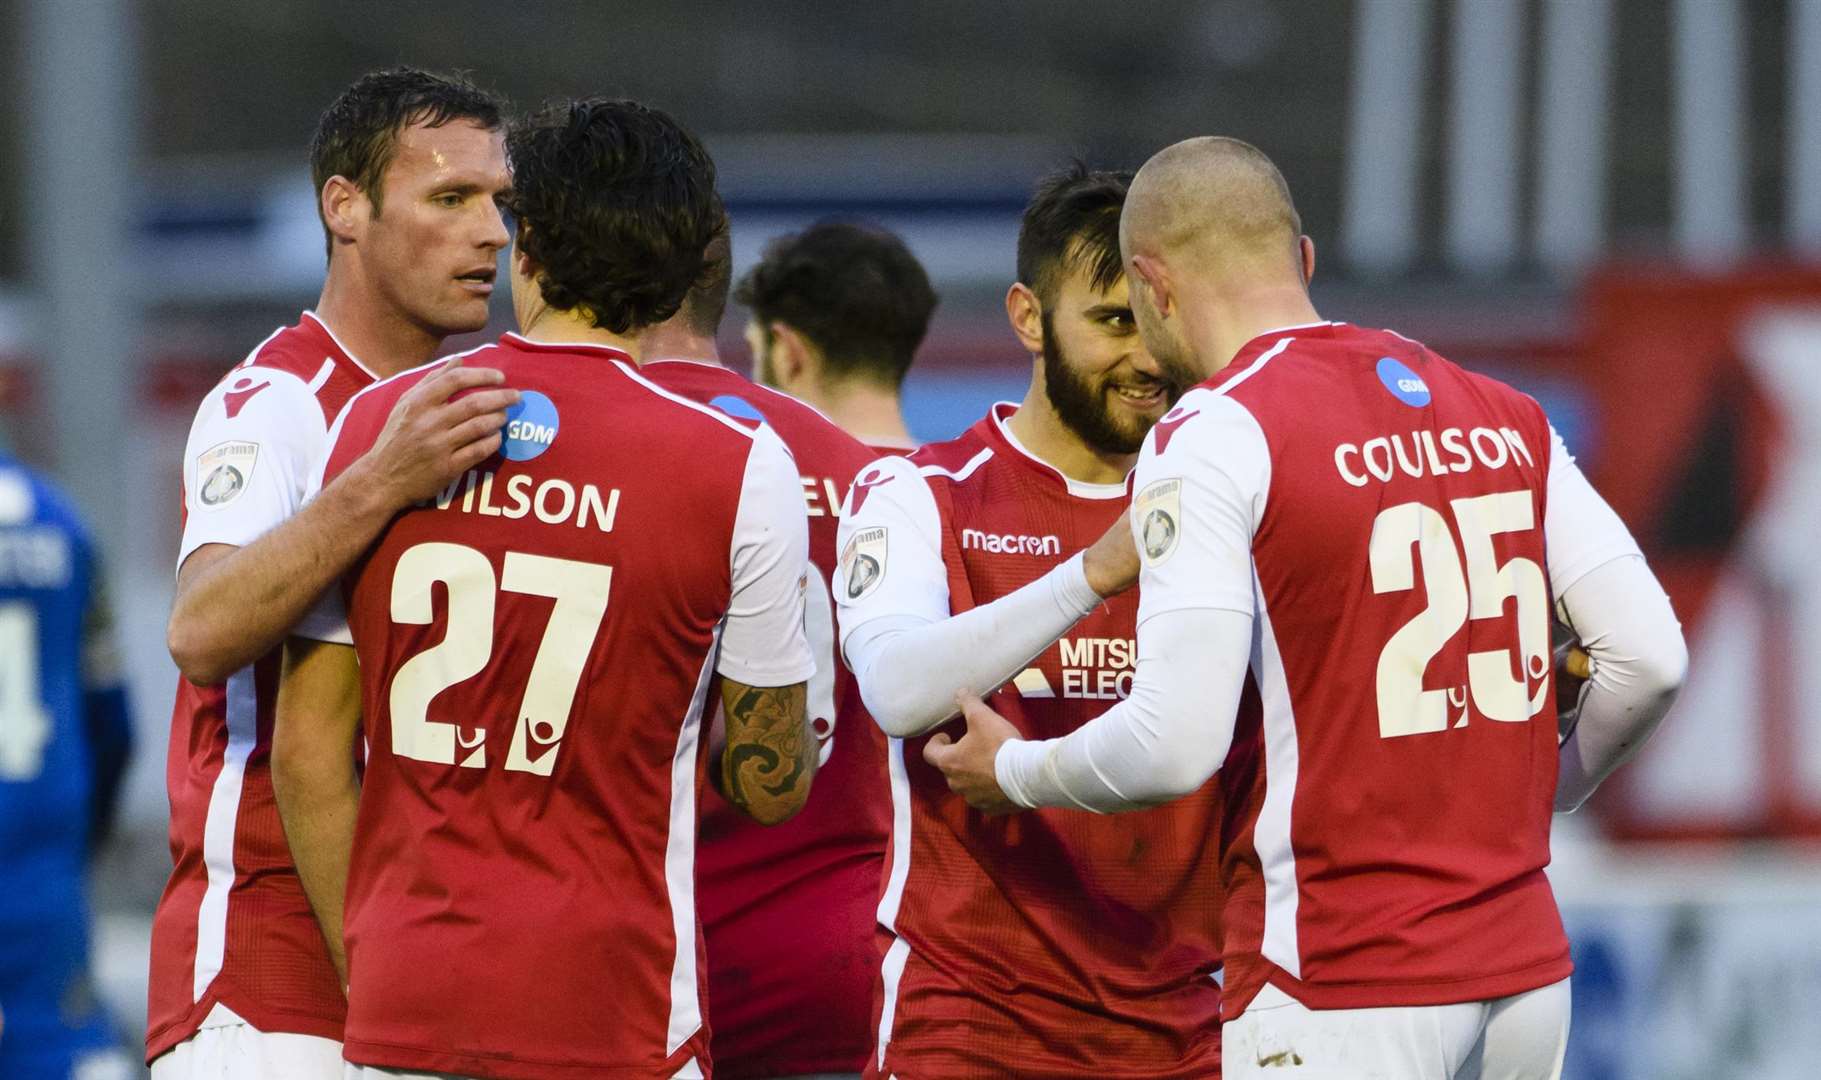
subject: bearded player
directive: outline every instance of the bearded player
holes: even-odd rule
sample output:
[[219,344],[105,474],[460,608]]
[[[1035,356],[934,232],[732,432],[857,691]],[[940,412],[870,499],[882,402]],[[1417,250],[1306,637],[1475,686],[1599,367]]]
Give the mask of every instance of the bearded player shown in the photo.
[[1054,1077],[1202,1078],[1219,1071],[1219,946],[1214,851],[1205,842],[1220,826],[1212,788],[1179,804],[1125,820],[1053,812],[994,822],[967,808],[922,757],[923,745],[955,716],[957,691],[1001,687],[991,698],[1031,738],[1067,734],[1131,688],[1136,597],[1109,597],[1130,582],[1082,551],[1123,520],[1128,477],[1145,434],[1180,393],[1137,336],[1118,257],[1118,225],[1130,175],[1075,168],[1044,180],[1024,213],[1018,248],[1018,278],[1005,299],[1012,330],[1033,356],[1031,385],[1021,405],[1000,404],[960,438],[868,465],[849,494],[836,587],[844,649],[872,714],[889,735],[894,828],[886,886],[878,910],[882,957],[876,1051],[868,1074],[934,1080],[1009,1074]]
[[267,768],[280,657],[277,646],[399,508],[430,495],[497,447],[505,408],[517,399],[493,370],[457,367],[441,372],[406,398],[372,451],[305,508],[301,503],[333,417],[362,386],[431,359],[448,335],[484,328],[499,253],[509,240],[495,201],[508,188],[499,100],[464,81],[407,68],[366,75],[343,92],[320,117],[310,163],[328,247],[328,270],[317,307],[267,338],[204,399],[189,435],[183,477],[184,527],[168,644],[181,671],[166,767],[173,869],[153,922],[146,1053],[156,1079],[338,1077],[345,999],[286,847]]
[[866,713],[851,674],[837,656],[829,581],[835,563],[837,518],[842,493],[875,454],[812,408],[784,394],[757,385],[721,365],[715,337],[728,299],[731,263],[727,237],[721,236],[709,247],[709,271],[675,316],[646,335],[641,374],[663,388],[720,410],[743,423],[767,425],[783,440],[796,463],[809,525],[806,631],[818,668],[808,685],[808,713],[821,749],[814,796],[797,817],[779,826],[759,827],[715,792],[705,793],[698,865],[698,902],[706,938],[715,1071],[720,1078],[765,1080],[858,1073],[871,1046],[870,996],[877,960],[870,938],[892,809],[885,779],[884,736]]
[[[1153,428],[1136,472],[1132,532],[1143,558],[1137,676],[1131,697],[1065,738],[1025,741],[982,704],[968,703],[968,737],[930,752],[970,803],[994,811],[1047,805],[1117,812],[1197,792],[1218,767],[1229,820],[1224,843],[1225,1067],[1228,1077],[1546,1078],[1560,1075],[1569,1022],[1569,947],[1546,875],[1552,810],[1572,810],[1652,732],[1679,690],[1687,657],[1673,610],[1624,526],[1585,480],[1534,400],[1393,333],[1320,320],[1306,292],[1315,261],[1282,177],[1264,154],[1234,139],[1198,138],[1165,149],[1136,176],[1122,226],[1122,245],[1143,337],[1169,372],[1208,379]],[[1594,665],[1576,723],[1560,747],[1551,677],[1551,603],[1581,638]],[[1238,711],[1249,668],[1261,703]]]
[[[513,300],[520,331],[477,353],[522,390],[500,453],[431,500],[397,518],[348,579],[347,609],[353,644],[292,642],[281,692],[273,771],[280,807],[302,878],[350,986],[345,1056],[360,1077],[422,1072],[537,1080],[585,1076],[702,1077],[710,1071],[703,950],[694,897],[699,772],[708,767],[726,801],[756,821],[774,825],[800,810],[817,769],[817,742],[805,719],[805,682],[815,668],[803,631],[807,530],[799,475],[775,433],[664,390],[637,373],[647,331],[674,315],[705,270],[705,248],[726,226],[706,151],[667,115],[633,102],[596,99],[552,106],[512,131]],[[349,404],[330,440],[326,479],[356,461],[421,371],[375,386]],[[717,685],[726,723],[721,748],[703,721]],[[363,734],[370,753],[357,780],[352,750]]]

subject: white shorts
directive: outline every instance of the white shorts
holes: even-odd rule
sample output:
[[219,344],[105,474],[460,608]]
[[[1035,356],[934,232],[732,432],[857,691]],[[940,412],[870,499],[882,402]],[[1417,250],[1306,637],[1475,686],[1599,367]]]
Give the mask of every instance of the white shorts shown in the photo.
[[1367,1077],[1395,1077],[1399,1080],[1555,1080],[1560,1076],[1568,1034],[1571,997],[1568,979],[1535,990],[1495,1000],[1440,1006],[1310,1010],[1274,986],[1267,986],[1238,1018],[1223,1026],[1223,1074],[1227,1080],[1356,1080]]
[[[471,1080],[456,1074],[402,1070],[345,1063],[342,1080]],[[686,1080],[702,1077],[702,1072],[693,1058],[675,1076],[674,1080]]]
[[341,1042],[302,1034],[259,1031],[223,1005],[216,1004],[197,1033],[151,1062],[151,1080],[341,1080],[343,1063]]

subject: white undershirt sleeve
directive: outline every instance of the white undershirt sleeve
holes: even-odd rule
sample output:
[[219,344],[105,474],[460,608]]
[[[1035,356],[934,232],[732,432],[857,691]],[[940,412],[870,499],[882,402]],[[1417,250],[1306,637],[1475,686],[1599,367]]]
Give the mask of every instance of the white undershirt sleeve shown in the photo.
[[1548,570],[1559,616],[1576,634],[1591,660],[1592,674],[1581,693],[1577,721],[1560,749],[1555,807],[1560,811],[1573,811],[1650,736],[1670,708],[1686,674],[1687,651],[1675,612],[1624,523],[1585,478],[1554,429],[1544,527]]
[[1136,668],[1130,697],[1065,737],[1040,741],[1010,740],[994,760],[998,782],[1009,799],[1023,807],[1063,806],[1102,812],[1140,809],[1191,793],[1213,775],[1228,754],[1250,655],[1255,605],[1250,549],[1269,492],[1269,454],[1261,430],[1242,406],[1210,391],[1187,394],[1177,407],[1186,418],[1169,428],[1166,451],[1156,452],[1156,432],[1148,438],[1136,472],[1132,526],[1142,559]]
[[724,622],[716,671],[748,686],[774,687],[806,682],[816,669],[805,631],[805,585],[809,571],[807,519],[798,470],[786,447],[769,427],[761,426],[754,433],[754,444],[747,461],[734,528],[731,555],[733,586],[729,609]]
[[1555,809],[1566,812],[1578,808],[1606,777],[1632,756],[1654,731],[1673,703],[1685,678],[1688,659],[1681,628],[1667,596],[1641,556],[1626,556],[1606,562],[1584,574],[1561,595],[1557,604],[1563,620],[1577,634],[1591,661],[1591,677],[1582,688],[1577,718],[1560,751]]
[[847,499],[838,541],[841,558],[834,582],[844,652],[870,713],[888,735],[905,738],[923,734],[956,715],[955,693],[960,689],[986,694],[1014,676],[1102,600],[1087,584],[1079,554],[1017,591],[952,617],[941,539],[942,523],[928,483],[909,460],[890,456],[862,469]]

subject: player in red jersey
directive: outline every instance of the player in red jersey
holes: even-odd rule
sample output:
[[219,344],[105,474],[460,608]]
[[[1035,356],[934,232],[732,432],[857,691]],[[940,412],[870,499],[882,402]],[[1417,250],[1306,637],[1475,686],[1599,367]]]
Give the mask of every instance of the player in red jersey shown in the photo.
[[[344,1054],[358,1076],[408,1070],[503,1078],[704,1077],[710,1069],[703,954],[694,899],[698,776],[711,759],[722,795],[754,820],[775,824],[801,808],[817,766],[817,743],[805,719],[805,681],[815,668],[803,631],[807,530],[798,474],[776,434],[664,390],[636,373],[644,331],[674,314],[704,269],[706,244],[726,226],[711,163],[698,142],[663,114],[631,102],[598,99],[553,106],[509,135],[518,234],[512,257],[514,306],[522,331],[478,352],[521,390],[500,455],[394,522],[348,579],[347,610],[354,646],[292,643],[280,700],[273,769],[288,839],[332,947],[344,941],[349,1003]],[[323,477],[331,481],[377,437],[387,412],[420,376],[409,373],[359,395],[338,420]],[[726,721],[725,750],[712,752],[703,714],[718,675]],[[351,753],[363,715],[368,765],[357,782]]]
[[[1572,809],[1647,736],[1678,690],[1687,659],[1674,614],[1623,525],[1583,478],[1535,401],[1394,333],[1320,321],[1305,290],[1315,260],[1279,173],[1261,152],[1233,139],[1181,142],[1151,159],[1134,182],[1121,237],[1140,327],[1165,369],[1185,377],[1215,373],[1154,427],[1137,469],[1131,531],[1143,558],[1137,679],[1130,699],[1064,739],[1024,742],[986,708],[970,702],[968,738],[934,755],[973,804],[993,809],[1059,805],[1114,812],[1197,789],[1219,766],[1228,815],[1225,850],[1226,1076],[1407,1077],[1412,1079],[1558,1076],[1568,1029],[1570,952],[1546,876],[1551,809]],[[1579,720],[1559,752],[1550,658],[1551,598],[1593,657]],[[1249,666],[1261,703],[1235,717]]]
[[1025,212],[1007,311],[1014,333],[1034,357],[1030,389],[1021,405],[1002,404],[959,438],[867,466],[849,495],[837,588],[843,644],[868,705],[892,739],[890,773],[896,812],[888,880],[878,910],[881,965],[877,1046],[868,1074],[922,1080],[1004,1075],[1188,1080],[1219,1074],[1219,950],[1216,852],[1204,843],[1220,824],[1215,790],[1146,815],[1108,820],[1059,811],[995,822],[969,810],[922,758],[922,746],[955,715],[958,690],[1002,687],[993,698],[1033,738],[1065,734],[1126,693],[1131,681],[1136,596],[1102,599],[1130,581],[1109,582],[1082,551],[1124,519],[1128,475],[1146,432],[1181,392],[1143,348],[1132,318],[1116,242],[1128,175],[1077,168],[1045,180]]
[[406,400],[375,450],[305,509],[299,507],[333,417],[354,393],[379,377],[427,362],[447,335],[483,328],[498,254],[508,241],[494,198],[508,187],[497,99],[462,81],[401,68],[360,78],[333,103],[320,120],[310,156],[330,255],[317,309],[267,338],[203,400],[189,437],[183,478],[184,530],[168,640],[182,674],[174,706],[167,766],[173,870],[153,923],[146,1052],[158,1080],[204,1077],[338,1077],[345,1000],[285,845],[271,790],[268,755],[282,639],[399,508],[428,495],[494,450],[512,392],[488,388],[451,403],[452,393],[499,383],[499,372],[457,367],[428,380]]
[[877,456],[812,408],[785,394],[759,386],[721,365],[715,338],[728,297],[732,259],[724,236],[710,246],[710,271],[675,316],[646,335],[641,375],[668,390],[718,409],[746,423],[766,423],[781,438],[796,462],[810,530],[806,631],[818,668],[808,687],[808,714],[822,748],[814,794],[802,813],[782,826],[759,828],[714,792],[705,795],[698,863],[698,901],[707,946],[712,1043],[716,1075],[731,1080],[857,1074],[871,1046],[870,996],[877,960],[871,938],[891,811],[885,776],[885,737],[873,723],[835,646],[833,605],[828,582],[835,563],[837,516],[841,498],[857,471]]
[[809,403],[854,437],[881,453],[899,453],[916,448],[902,415],[901,388],[938,300],[924,269],[900,238],[881,227],[830,220],[770,242],[760,261],[741,280],[735,298],[751,312],[744,334],[754,357],[754,379]]

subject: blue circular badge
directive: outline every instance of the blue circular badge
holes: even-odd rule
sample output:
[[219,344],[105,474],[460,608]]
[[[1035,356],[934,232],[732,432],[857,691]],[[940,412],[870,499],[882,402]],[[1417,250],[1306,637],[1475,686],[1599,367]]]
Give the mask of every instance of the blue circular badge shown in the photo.
[[711,405],[730,416],[760,423],[765,423],[765,417],[754,405],[742,398],[734,395],[719,395],[710,400]]
[[1432,399],[1431,392],[1422,378],[1408,366],[1395,358],[1387,356],[1378,361],[1376,371],[1379,379],[1389,392],[1404,404],[1420,408],[1429,405]]
[[518,403],[508,409],[501,450],[503,457],[515,461],[526,461],[536,458],[549,448],[557,435],[559,420],[557,409],[549,397],[539,392],[527,390],[522,392]]

